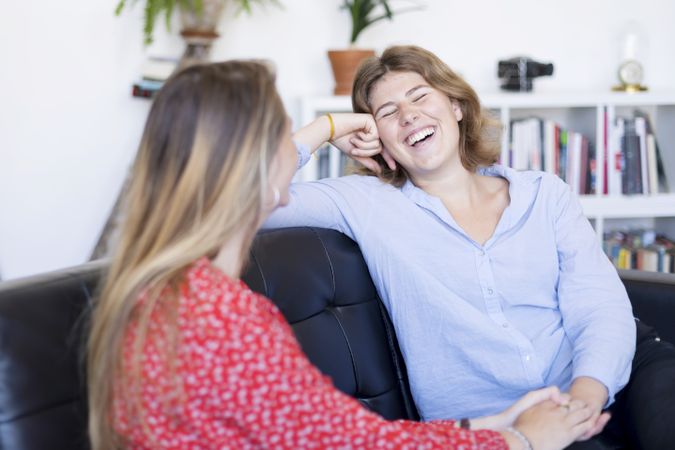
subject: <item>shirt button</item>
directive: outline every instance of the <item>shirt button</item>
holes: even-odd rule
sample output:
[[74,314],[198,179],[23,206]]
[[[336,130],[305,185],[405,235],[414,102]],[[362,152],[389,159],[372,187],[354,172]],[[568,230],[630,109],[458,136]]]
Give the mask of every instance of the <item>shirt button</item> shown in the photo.
[[526,361],[530,361],[531,358],[530,355],[526,355],[525,358]]
[[493,289],[489,288],[488,287],[487,291],[489,295],[492,295],[493,293]]
[[502,324],[503,329],[504,328],[508,328],[509,327],[508,322],[507,324],[506,322]]

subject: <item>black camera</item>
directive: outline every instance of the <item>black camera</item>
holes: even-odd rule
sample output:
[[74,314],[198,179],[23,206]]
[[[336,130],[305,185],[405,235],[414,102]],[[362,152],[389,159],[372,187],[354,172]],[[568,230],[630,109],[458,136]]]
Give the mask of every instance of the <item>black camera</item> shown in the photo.
[[523,91],[528,92],[532,90],[533,86],[533,78],[541,76],[549,76],[553,74],[553,64],[549,63],[541,63],[533,60],[527,57],[516,57],[506,60],[498,61],[498,77],[503,79],[502,89],[510,91]]

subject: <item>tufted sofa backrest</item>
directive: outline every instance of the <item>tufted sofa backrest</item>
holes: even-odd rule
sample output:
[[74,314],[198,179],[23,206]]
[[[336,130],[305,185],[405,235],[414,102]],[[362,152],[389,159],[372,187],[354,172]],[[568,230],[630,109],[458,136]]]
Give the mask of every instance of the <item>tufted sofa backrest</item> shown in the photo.
[[330,375],[336,387],[387,419],[419,419],[409,391],[405,369],[393,329],[378,296],[359,248],[355,242],[336,231],[314,228],[290,228],[260,233],[252,247],[250,264],[242,279],[253,289],[266,295],[274,301],[291,325],[304,351],[312,362],[324,373]]

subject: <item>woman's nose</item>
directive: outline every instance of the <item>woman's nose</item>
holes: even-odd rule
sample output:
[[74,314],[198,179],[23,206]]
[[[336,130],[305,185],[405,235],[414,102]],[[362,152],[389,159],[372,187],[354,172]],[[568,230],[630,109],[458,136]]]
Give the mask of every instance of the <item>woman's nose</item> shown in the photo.
[[419,115],[417,109],[413,106],[405,106],[400,109],[400,123],[404,126],[413,123],[417,120]]

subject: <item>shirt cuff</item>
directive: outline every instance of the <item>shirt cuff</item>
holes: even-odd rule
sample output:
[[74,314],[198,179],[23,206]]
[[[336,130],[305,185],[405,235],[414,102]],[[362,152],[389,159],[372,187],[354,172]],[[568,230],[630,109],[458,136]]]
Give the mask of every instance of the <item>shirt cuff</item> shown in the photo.
[[614,401],[615,395],[627,384],[630,373],[630,363],[628,366],[629,370],[617,375],[617,373],[610,370],[604,370],[596,365],[598,364],[585,364],[580,366],[573,371],[573,380],[580,377],[589,377],[594,379],[603,384],[607,389],[608,393],[608,397],[605,408],[611,405]]
[[311,156],[311,152],[309,146],[293,141],[296,147],[297,157],[297,166],[296,170],[301,169],[309,160]]

